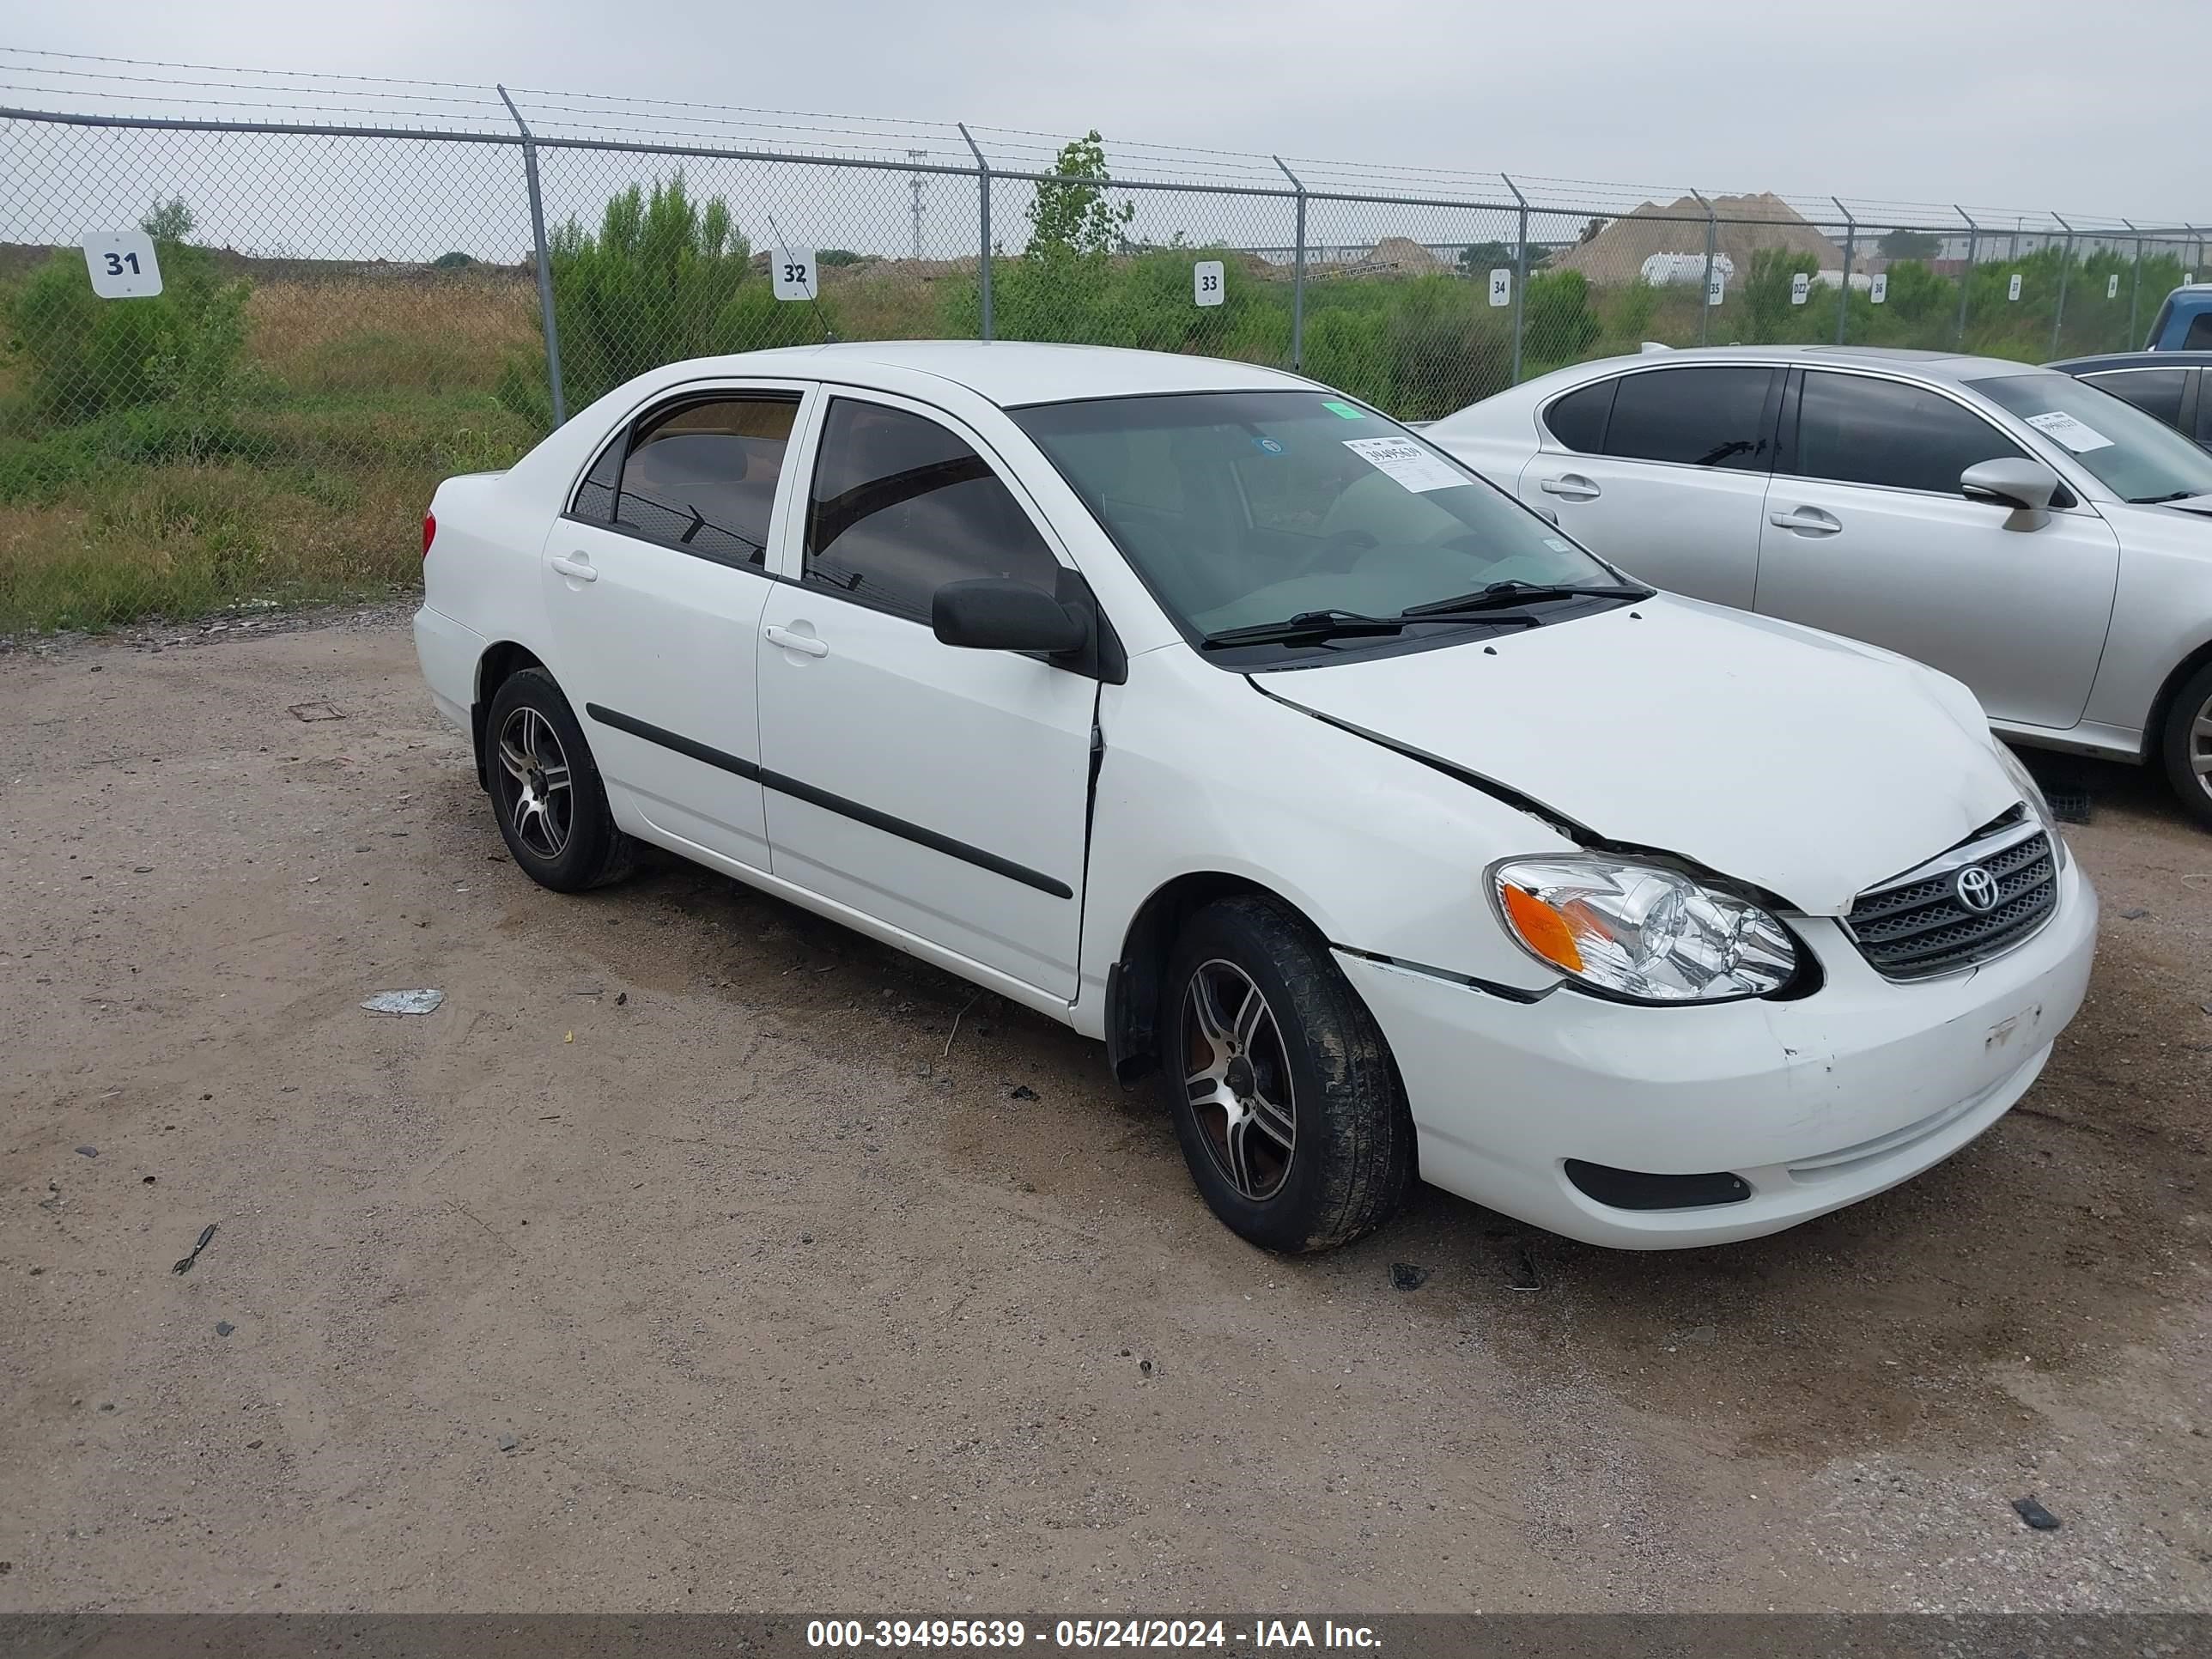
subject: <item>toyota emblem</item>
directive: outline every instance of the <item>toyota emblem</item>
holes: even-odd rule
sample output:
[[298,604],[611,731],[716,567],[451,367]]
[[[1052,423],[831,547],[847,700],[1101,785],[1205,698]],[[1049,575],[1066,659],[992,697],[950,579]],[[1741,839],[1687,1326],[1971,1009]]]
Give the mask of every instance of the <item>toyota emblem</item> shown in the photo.
[[1959,872],[1954,882],[1954,891],[1960,903],[1967,910],[1977,915],[1984,914],[1995,908],[2000,898],[1997,881],[1984,869],[1978,866],[1970,866]]

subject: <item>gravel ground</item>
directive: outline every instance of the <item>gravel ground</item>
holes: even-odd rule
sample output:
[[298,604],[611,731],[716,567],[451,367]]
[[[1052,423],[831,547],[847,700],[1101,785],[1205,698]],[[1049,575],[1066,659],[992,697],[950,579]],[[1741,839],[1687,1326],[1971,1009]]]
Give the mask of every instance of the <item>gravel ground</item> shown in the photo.
[[[538,891],[506,860],[459,738],[434,720],[396,607],[0,648],[0,1610],[763,1609],[1126,1613],[1281,1605],[1371,1609],[2212,1609],[2212,1223],[2205,1184],[2212,1018],[2212,845],[2131,772],[2089,768],[2097,816],[2072,839],[2102,891],[2107,927],[2089,1003],[2028,1099],[1972,1148],[1898,1192],[1776,1238],[1712,1251],[1632,1256],[1567,1243],[1430,1191],[1381,1237],[1318,1261],[1270,1259],[1211,1221],[1150,1098],[1115,1089],[1096,1048],[1034,1016],[716,876],[673,864],[582,900]],[[427,1018],[363,1013],[372,991],[438,986],[447,1000]],[[2063,1525],[2031,1532],[2009,1505],[2033,1492]],[[1393,1288],[1393,1263],[1429,1271],[1418,1290]]]

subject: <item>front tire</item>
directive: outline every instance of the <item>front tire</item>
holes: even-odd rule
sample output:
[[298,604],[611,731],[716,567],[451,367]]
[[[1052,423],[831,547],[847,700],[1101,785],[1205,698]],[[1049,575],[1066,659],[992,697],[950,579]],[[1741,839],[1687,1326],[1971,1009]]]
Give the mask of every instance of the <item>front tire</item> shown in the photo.
[[1244,1238],[1270,1250],[1310,1253],[1345,1243],[1379,1227],[1399,1209],[1413,1179],[1413,1129],[1382,1032],[1309,924],[1280,902],[1255,895],[1221,900],[1200,909],[1183,927],[1164,976],[1158,1023],[1164,1088],[1192,1178],[1218,1218]]
[[2212,662],[2201,666],[2181,687],[2170,707],[2162,736],[2162,756],[2167,777],[2185,810],[2203,827],[2212,829]]
[[500,831],[518,867],[539,884],[557,892],[579,892],[617,879],[633,866],[636,843],[615,825],[599,775],[578,721],[552,677],[541,668],[529,668],[511,675],[495,692],[485,724],[486,769]]

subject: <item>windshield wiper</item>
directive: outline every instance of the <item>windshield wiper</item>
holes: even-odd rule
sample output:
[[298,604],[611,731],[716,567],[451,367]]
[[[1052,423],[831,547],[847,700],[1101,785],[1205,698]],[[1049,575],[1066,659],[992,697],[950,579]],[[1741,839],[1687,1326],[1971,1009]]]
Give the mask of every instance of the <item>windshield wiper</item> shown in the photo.
[[1514,580],[1492,583],[1477,592],[1410,607],[1401,613],[1403,619],[1481,612],[1520,605],[1536,599],[1585,597],[1639,600],[1651,598],[1655,590],[1620,585],[1540,585]]
[[2205,492],[2185,489],[2180,489],[2165,494],[2142,497],[2129,498],[2129,503],[2139,505],[2160,504],[2188,499]]
[[1237,646],[1323,640],[1334,637],[1396,635],[1405,626],[1401,619],[1374,617],[1347,611],[1333,609],[1304,611],[1285,620],[1237,628],[1205,635],[1200,647],[1210,649]]

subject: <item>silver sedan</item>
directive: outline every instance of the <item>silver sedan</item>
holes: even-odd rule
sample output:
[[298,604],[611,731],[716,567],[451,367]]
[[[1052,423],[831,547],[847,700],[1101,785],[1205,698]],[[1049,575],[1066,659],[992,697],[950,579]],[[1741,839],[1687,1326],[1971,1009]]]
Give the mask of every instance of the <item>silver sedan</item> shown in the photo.
[[1996,359],[1870,348],[1733,347],[1647,354],[1583,364],[1536,379],[1431,425],[1424,435],[1523,500],[1602,556],[1667,589],[1880,644],[1953,674],[1974,690],[2000,734],[2023,744],[2163,766],[2187,810],[2212,827],[2212,455],[2124,401],[2063,374]]

